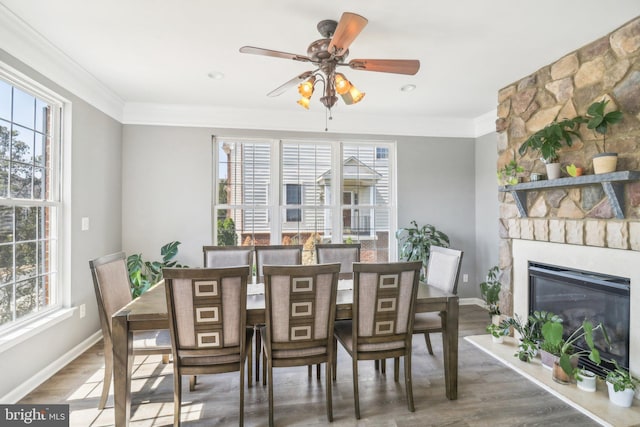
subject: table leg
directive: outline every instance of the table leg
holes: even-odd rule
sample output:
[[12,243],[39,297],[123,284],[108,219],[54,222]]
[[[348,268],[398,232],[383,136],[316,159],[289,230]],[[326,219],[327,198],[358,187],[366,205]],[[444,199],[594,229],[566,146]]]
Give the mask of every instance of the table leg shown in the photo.
[[128,317],[128,312],[118,312],[112,319],[112,332],[113,348],[114,370],[114,400],[115,422],[115,427],[125,427],[129,425],[130,414],[131,410],[131,372],[133,363],[132,344],[132,334],[129,330]]
[[443,348],[444,368],[446,391],[446,395],[449,400],[457,400],[458,363],[458,340],[459,304],[458,297],[454,297],[449,299],[447,303],[447,309],[444,314],[443,323],[444,330],[442,335],[443,339]]

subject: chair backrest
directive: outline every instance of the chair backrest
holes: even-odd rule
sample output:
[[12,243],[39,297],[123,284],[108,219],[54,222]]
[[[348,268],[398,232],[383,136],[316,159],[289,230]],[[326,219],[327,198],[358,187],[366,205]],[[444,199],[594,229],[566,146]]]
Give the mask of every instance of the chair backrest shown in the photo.
[[268,265],[276,265],[280,266],[299,265],[302,263],[302,245],[272,245],[268,246],[255,246],[256,266],[256,275],[258,283],[263,282],[263,266]]
[[227,362],[238,362],[245,351],[247,283],[251,268],[247,265],[240,267],[216,268],[171,268],[163,269],[170,329],[174,357],[182,364],[186,361],[205,356],[229,355]]
[[414,312],[414,305],[422,264],[420,260],[413,262],[381,263],[357,263],[353,265],[354,277],[353,324],[354,349],[365,351],[369,345],[373,351],[382,343],[394,343],[394,349],[400,349],[410,346],[413,326]]
[[252,255],[253,257],[253,246],[203,246],[204,266],[206,268],[214,268],[240,266],[249,265],[253,264]]
[[442,290],[446,292],[456,294],[459,275],[463,255],[463,251],[436,246],[431,246],[429,260],[427,270],[426,283]]
[[126,264],[126,256],[123,252],[119,252],[90,260],[89,264],[92,275],[96,296],[100,320],[104,336],[110,340],[111,335],[112,315],[131,301],[132,301],[131,291],[128,272]]
[[299,350],[307,348],[327,347],[332,340],[335,317],[338,276],[340,269],[340,264],[332,264],[293,266],[264,266],[265,282],[265,295],[267,336],[265,340],[272,350]]
[[353,263],[360,262],[360,254],[361,246],[358,242],[357,244],[315,244],[317,264],[323,264],[339,262],[341,265],[340,274],[340,278],[353,278]]

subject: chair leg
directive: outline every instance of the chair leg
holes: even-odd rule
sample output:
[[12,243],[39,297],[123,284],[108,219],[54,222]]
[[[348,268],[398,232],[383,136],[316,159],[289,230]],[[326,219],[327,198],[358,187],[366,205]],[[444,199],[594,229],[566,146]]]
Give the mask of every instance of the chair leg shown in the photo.
[[375,370],[379,370],[379,360],[375,360],[374,362],[374,366]]
[[[269,408],[269,426],[272,427],[274,426],[274,416],[273,409],[274,411],[273,399],[274,401],[273,392],[273,367],[270,360],[263,360],[263,365],[267,365],[268,379],[268,386]],[[264,380],[264,371],[263,373],[263,382]]]
[[381,359],[380,362],[380,370],[382,374],[386,374],[386,359]]
[[191,392],[195,391],[195,387],[197,382],[197,378],[195,375],[191,375],[189,381],[189,391]]
[[169,363],[170,355],[168,354],[163,354],[162,357],[162,362],[163,364],[167,364]]
[[410,412],[415,412],[412,384],[411,363],[411,350],[409,350],[407,354],[405,354],[404,358],[405,366],[404,364],[406,390],[408,403],[408,407]]
[[113,374],[113,351],[105,347],[104,352],[105,359],[105,363],[103,385],[102,394],[98,407],[99,411],[104,409],[108,398],[111,381]]
[[308,365],[308,377],[311,378],[312,376],[312,365]]
[[[252,344],[250,341],[247,350],[247,387],[251,389],[253,381],[252,378],[252,370],[253,362],[252,355],[253,351],[252,348]],[[242,365],[244,366],[244,361]]]
[[260,357],[262,344],[261,341],[261,335],[259,327],[254,327],[255,352],[255,356],[256,360],[255,363],[255,378],[256,384],[259,380],[260,374]]
[[394,360],[394,381],[397,382],[399,381],[399,357],[395,357]]
[[[239,416],[239,426],[242,427],[244,424],[244,378],[245,374],[244,361],[240,362],[240,397],[239,395],[240,400],[239,405],[240,409]],[[250,359],[248,365],[251,366],[252,362]],[[249,385],[251,382],[249,378]],[[251,345],[248,346],[251,348]]]
[[326,387],[327,414],[327,418],[328,422],[333,422],[332,399],[332,394],[331,371],[331,367],[333,356],[329,355],[325,369]]
[[334,342],[333,346],[334,350],[333,351],[332,372],[333,381],[335,382],[337,378],[337,355],[338,349],[337,345],[337,341],[334,337]]
[[353,356],[352,354],[353,360],[352,366],[353,376],[354,402],[355,413],[356,419],[360,419],[359,397],[358,388],[358,377],[357,360],[355,357],[355,350]]
[[177,369],[174,369],[174,427],[180,427],[181,411],[181,395],[182,379],[180,374]]
[[263,365],[262,380],[263,386],[266,385],[267,379],[267,361],[266,352],[264,351],[262,352],[263,356]]
[[316,374],[317,378],[318,382],[321,378],[321,364],[317,364],[316,366],[317,376]]
[[434,355],[430,339],[429,334],[428,332],[425,332],[424,335],[427,348],[430,355]]

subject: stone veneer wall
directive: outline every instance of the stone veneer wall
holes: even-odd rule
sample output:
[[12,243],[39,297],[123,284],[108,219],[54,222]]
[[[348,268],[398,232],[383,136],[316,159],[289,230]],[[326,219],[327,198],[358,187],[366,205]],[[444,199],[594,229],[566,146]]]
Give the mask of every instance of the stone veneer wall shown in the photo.
[[[500,90],[498,96],[498,118],[495,125],[498,135],[498,169],[514,158],[525,168],[525,182],[531,172],[545,173],[544,165],[531,150],[521,159],[516,151],[529,135],[544,127],[555,119],[572,118],[578,115],[585,115],[589,105],[604,98],[610,100],[607,109],[620,109],[624,114],[623,120],[609,129],[606,141],[606,151],[618,152],[618,170],[640,170],[640,16],[617,30],[567,55],[555,62]],[[625,184],[625,220],[616,219],[608,200],[599,184],[582,187],[528,192],[527,201],[529,218],[520,218],[514,201],[509,193],[499,193],[500,211],[499,233],[500,237],[499,262],[502,283],[501,310],[504,314],[512,314],[512,239],[526,239],[640,251],[640,182]],[[593,173],[591,159],[598,151],[595,142],[602,143],[602,138],[582,124],[579,139],[575,139],[572,147],[566,147],[558,153],[563,166],[573,163],[585,168],[585,174]]]

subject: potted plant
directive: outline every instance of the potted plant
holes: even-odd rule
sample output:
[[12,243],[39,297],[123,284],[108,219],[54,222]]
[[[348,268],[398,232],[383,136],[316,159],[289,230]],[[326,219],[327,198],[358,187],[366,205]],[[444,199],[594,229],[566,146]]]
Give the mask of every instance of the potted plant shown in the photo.
[[504,328],[497,324],[491,323],[486,327],[486,331],[492,336],[492,341],[495,343],[503,343],[504,336],[508,335],[508,328]]
[[524,320],[520,318],[516,313],[513,317],[509,317],[502,322],[500,326],[506,328],[512,327],[517,331],[520,336],[520,342],[518,352],[514,355],[523,361],[528,362],[537,355],[540,344],[543,340],[542,327],[545,323],[561,323],[562,319],[558,316],[550,312],[542,311],[536,311]]
[[575,374],[576,379],[578,388],[584,391],[591,392],[596,392],[596,381],[597,377],[596,374],[586,369],[578,369]]
[[514,185],[519,182],[519,178],[516,174],[524,172],[524,168],[521,166],[519,166],[515,160],[511,160],[500,169],[497,172],[498,185]]
[[[563,324],[559,322],[546,322],[542,327],[542,334],[545,341],[560,348],[559,360],[555,362],[552,371],[552,378],[557,382],[563,384],[568,384],[575,375],[578,355],[587,354],[590,360],[596,364],[600,364],[601,360],[599,352],[594,346],[593,332],[599,330],[601,331],[608,346],[610,342],[604,326],[600,322],[595,328],[589,320],[584,320],[580,327],[575,330],[565,340],[563,337]],[[589,349],[574,352],[575,343],[580,339],[584,339]]]
[[174,241],[161,246],[161,251],[162,261],[147,261],[142,258],[142,254],[133,254],[127,257],[127,266],[131,288],[133,298],[136,298],[162,279],[162,268],[167,267],[175,267],[180,268],[185,267],[172,259],[178,254],[178,246],[182,243],[178,241]]
[[499,270],[499,266],[493,266],[488,272],[486,281],[479,284],[481,296],[487,306],[491,318],[494,325],[499,323],[500,310],[499,307],[499,295],[501,288],[501,282],[497,280]]
[[400,258],[407,261],[422,261],[423,267],[421,274],[421,280],[424,279],[425,270],[428,264],[431,246],[449,247],[449,237],[442,232],[437,230],[433,225],[427,224],[419,227],[416,221],[412,219],[411,223],[412,227],[407,227],[401,228],[396,231],[396,237],[400,243]]
[[548,179],[555,179],[560,177],[560,165],[558,161],[558,150],[565,144],[570,147],[573,143],[573,137],[578,135],[577,131],[579,124],[584,122],[584,118],[579,116],[572,119],[565,119],[561,121],[554,121],[542,129],[536,132],[521,144],[518,151],[521,156],[526,154],[528,149],[538,151],[543,162],[546,166]]
[[615,367],[615,369],[607,374],[606,379],[610,401],[616,405],[624,407],[630,407],[633,401],[635,391],[640,383],[640,381],[632,376],[628,371],[620,367],[615,360],[611,360]]
[[606,134],[610,125],[620,122],[623,115],[621,111],[616,110],[605,113],[606,107],[609,101],[604,99],[601,101],[597,101],[590,105],[587,111],[587,127],[602,135],[603,135],[602,148],[596,143],[598,153],[593,158],[594,173],[597,174],[613,172],[616,170],[617,162],[617,153],[609,152],[606,151]]

